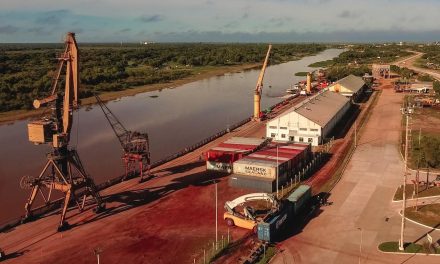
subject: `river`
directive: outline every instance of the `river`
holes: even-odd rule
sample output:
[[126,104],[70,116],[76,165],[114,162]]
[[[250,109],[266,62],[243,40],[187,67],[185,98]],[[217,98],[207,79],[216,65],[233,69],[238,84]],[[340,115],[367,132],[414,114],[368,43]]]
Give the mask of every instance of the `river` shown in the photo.
[[[153,162],[180,150],[227,127],[232,124],[252,115],[253,111],[253,93],[260,70],[249,70],[243,72],[227,74],[209,78],[176,87],[171,87],[163,90],[143,93],[108,102],[107,105],[121,121],[127,129],[134,131],[147,131],[149,135],[151,155]],[[27,141],[27,120],[20,120],[10,124],[0,125],[0,225],[8,220],[24,213],[24,205],[30,191],[20,189],[19,182],[23,175],[38,176],[46,161],[45,154],[50,149],[43,145],[36,146]],[[98,105],[83,107],[75,113],[71,139],[71,145],[76,147],[86,169],[97,183],[122,175],[124,171],[121,160],[122,150],[119,143]],[[279,102],[289,85],[306,78],[294,76],[294,73],[313,70],[307,66],[314,62],[332,59],[343,51],[338,49],[329,49],[314,56],[305,57],[297,61],[293,61],[268,67],[265,75],[262,102],[262,109]]]

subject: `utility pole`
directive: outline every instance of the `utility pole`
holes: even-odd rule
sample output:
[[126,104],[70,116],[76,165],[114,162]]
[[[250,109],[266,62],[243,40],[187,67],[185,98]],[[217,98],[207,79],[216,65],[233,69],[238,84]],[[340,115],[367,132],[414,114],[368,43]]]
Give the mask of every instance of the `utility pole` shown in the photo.
[[404,249],[404,238],[405,218],[406,198],[406,191],[407,171],[408,151],[408,142],[409,122],[409,115],[406,115],[406,120],[405,147],[405,154],[404,167],[403,188],[403,195],[402,200],[403,198],[402,208],[402,212],[401,231],[399,243],[399,250],[403,251]]

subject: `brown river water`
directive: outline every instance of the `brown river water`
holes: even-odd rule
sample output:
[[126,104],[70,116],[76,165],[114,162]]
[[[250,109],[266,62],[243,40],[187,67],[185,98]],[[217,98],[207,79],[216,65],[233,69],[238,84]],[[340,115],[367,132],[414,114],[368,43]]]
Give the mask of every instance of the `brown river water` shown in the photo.
[[[222,75],[163,90],[143,93],[108,102],[107,105],[121,121],[127,129],[134,131],[145,131],[149,133],[151,155],[153,162],[176,152],[252,115],[253,109],[253,92],[260,70],[249,70],[242,72]],[[42,145],[36,146],[27,141],[27,120],[21,120],[0,126],[0,225],[23,214],[25,203],[30,191],[21,189],[19,183],[23,174],[37,177],[46,162],[45,153],[49,151],[49,147]],[[118,141],[98,105],[83,107],[74,114],[74,124],[72,129],[71,146],[76,146],[85,168],[97,183],[122,175],[124,171],[121,159],[122,151]],[[314,70],[307,66],[314,62],[331,59],[339,55],[343,51],[338,49],[329,49],[317,55],[305,57],[302,59],[268,67],[265,76],[262,103],[262,109],[281,101],[286,89],[292,84],[306,78],[293,76],[295,72]]]

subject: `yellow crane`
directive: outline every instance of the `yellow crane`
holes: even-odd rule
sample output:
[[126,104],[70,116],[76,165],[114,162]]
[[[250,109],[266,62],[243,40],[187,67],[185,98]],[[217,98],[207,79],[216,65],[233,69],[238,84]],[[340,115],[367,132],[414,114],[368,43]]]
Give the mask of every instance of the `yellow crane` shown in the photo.
[[261,108],[261,95],[263,87],[263,82],[264,76],[268,61],[272,45],[269,45],[267,53],[261,70],[259,76],[256,86],[254,96],[254,114],[253,116],[254,120],[260,121],[261,120],[260,116]]
[[[69,145],[71,131],[73,119],[73,112],[78,108],[79,100],[78,96],[80,84],[79,71],[79,54],[74,32],[67,33],[65,42],[66,46],[64,52],[59,59],[57,74],[52,84],[52,91],[49,97],[39,100],[35,100],[33,104],[35,108],[39,108],[43,106],[49,105],[52,111],[50,115],[28,124],[29,141],[35,144],[47,144],[52,147],[47,156],[47,161],[43,169],[37,178],[33,178],[29,176],[24,176],[19,184],[24,188],[32,190],[25,206],[26,215],[23,220],[24,222],[30,220],[33,216],[33,212],[32,207],[36,199],[37,194],[41,194],[46,205],[53,203],[53,199],[57,199],[60,196],[64,196],[64,203],[62,207],[60,220],[58,231],[62,231],[69,228],[69,224],[65,220],[69,205],[73,200],[81,211],[85,208],[87,196],[89,196],[96,201],[96,208],[95,212],[99,212],[106,208],[93,181],[85,170],[83,165],[75,148]],[[60,76],[63,71],[65,65],[65,87],[63,91],[58,90]],[[52,191],[58,191],[63,194],[57,197],[52,197]]]

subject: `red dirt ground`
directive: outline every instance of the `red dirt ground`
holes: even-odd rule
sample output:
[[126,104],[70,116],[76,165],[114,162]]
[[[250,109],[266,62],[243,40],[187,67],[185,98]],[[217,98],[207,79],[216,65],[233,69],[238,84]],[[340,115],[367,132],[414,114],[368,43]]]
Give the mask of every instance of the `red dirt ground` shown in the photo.
[[[219,234],[226,236],[228,229],[222,218],[224,202],[249,192],[248,190],[229,188],[225,175],[205,171],[205,163],[197,161],[204,151],[233,136],[261,137],[265,135],[265,123],[249,122],[243,126],[212,142],[186,155],[165,164],[153,170],[154,178],[139,184],[137,179],[132,179],[105,189],[101,194],[106,201],[107,211],[95,216],[90,207],[83,213],[78,213],[76,209],[71,209],[68,214],[68,222],[73,226],[70,230],[60,233],[55,232],[60,216],[55,214],[17,227],[9,232],[0,234],[0,246],[9,256],[5,263],[95,263],[96,259],[93,250],[99,247],[102,251],[100,258],[105,263],[192,263],[195,256],[199,258],[205,248],[215,239],[215,201],[213,179],[218,179],[218,220]],[[230,233],[234,240],[243,237],[248,231],[238,228],[231,228]],[[277,113],[284,111],[301,100],[303,98],[296,98],[287,105],[275,111]]]
[[[219,234],[226,236],[228,229],[222,218],[224,202],[249,192],[248,190],[229,188],[225,175],[206,171],[204,163],[198,161],[201,153],[233,136],[261,137],[265,135],[265,123],[250,122],[220,138],[186,155],[169,162],[153,170],[155,177],[143,183],[138,184],[138,179],[132,179],[110,187],[101,192],[107,203],[107,211],[96,216],[90,209],[80,214],[74,208],[68,214],[68,220],[73,229],[60,233],[55,232],[60,216],[55,214],[17,227],[9,232],[0,234],[0,247],[10,256],[4,263],[96,263],[96,258],[92,250],[99,248],[103,251],[100,256],[103,263],[192,263],[195,257],[200,264],[204,250],[215,239],[215,204],[213,179],[218,179],[218,220]],[[309,181],[314,186],[318,186],[326,182],[339,154],[335,154],[329,162]],[[235,263],[239,258],[248,254],[248,250],[252,247],[252,239],[245,239],[243,244],[223,262]],[[238,228],[231,228],[230,233],[234,240],[242,238],[249,231]],[[296,98],[275,113],[279,113],[299,102],[303,98]],[[342,143],[336,142],[333,149],[333,153],[341,153]]]

